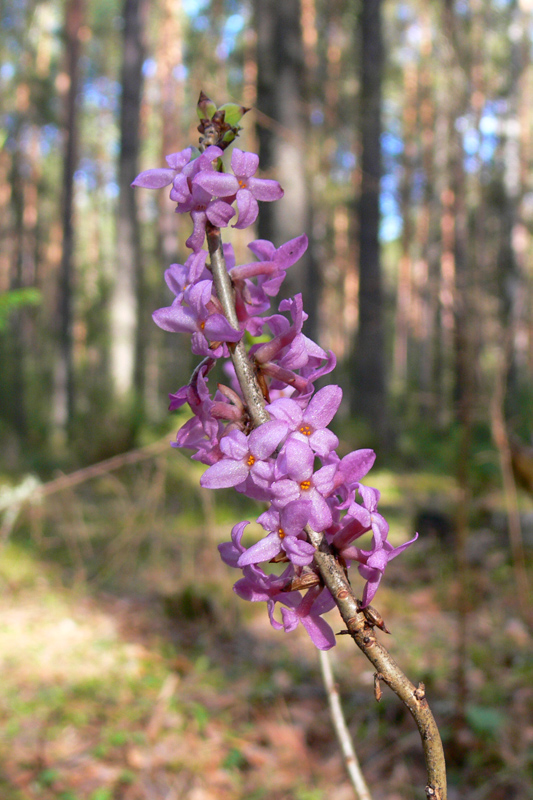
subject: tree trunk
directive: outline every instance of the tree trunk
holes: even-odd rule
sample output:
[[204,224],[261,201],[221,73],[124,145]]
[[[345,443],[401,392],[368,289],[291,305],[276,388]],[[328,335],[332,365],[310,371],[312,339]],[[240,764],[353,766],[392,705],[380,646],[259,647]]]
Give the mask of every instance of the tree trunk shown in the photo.
[[142,90],[142,66],[144,58],[144,49],[142,37],[144,0],[125,0],[123,8],[124,26],[122,76],[122,96],[120,122],[119,189],[117,228],[116,278],[111,308],[111,365],[113,380],[117,396],[123,400],[135,392],[136,420],[142,415],[142,408],[144,377],[143,308],[144,283],[136,195],[131,183],[138,173],[140,107]]
[[305,92],[305,68],[301,21],[301,6],[299,0],[255,0],[255,25],[257,33],[257,106],[261,114],[258,126],[259,151],[261,168],[270,177],[278,179],[286,192],[281,202],[261,204],[258,220],[258,237],[272,240],[277,246],[305,232],[310,236],[308,253],[288,271],[283,290],[284,295],[303,294],[304,306],[309,316],[305,333],[315,337],[319,291],[319,275],[312,255],[310,190],[306,173],[306,119],[304,102]]
[[381,0],[366,0],[362,5],[360,16],[361,80],[360,119],[361,153],[361,191],[359,203],[359,318],[352,388],[352,413],[363,418],[371,425],[379,440],[385,440],[386,414],[385,404],[386,398],[382,290],[379,235],[380,213],[379,205],[381,169],[381,90],[383,63],[383,53],[381,11]]
[[68,0],[65,11],[66,69],[69,80],[66,102],[64,131],[65,145],[63,164],[62,226],[63,233],[62,254],[60,269],[59,314],[59,351],[55,369],[54,414],[54,428],[64,437],[70,435],[73,418],[75,397],[73,353],[73,331],[74,245],[73,207],[74,195],[74,177],[78,156],[78,106],[77,99],[79,84],[79,63],[81,46],[79,36],[84,10],[84,0]]

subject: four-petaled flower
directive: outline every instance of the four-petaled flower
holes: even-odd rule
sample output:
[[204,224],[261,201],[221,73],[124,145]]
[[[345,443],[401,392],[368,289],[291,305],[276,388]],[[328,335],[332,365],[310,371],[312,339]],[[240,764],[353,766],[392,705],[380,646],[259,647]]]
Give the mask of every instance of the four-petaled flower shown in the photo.
[[305,539],[304,527],[309,520],[310,512],[310,504],[306,501],[296,501],[290,503],[279,512],[271,508],[259,517],[257,521],[270,533],[254,545],[242,552],[238,560],[238,567],[264,562],[276,557],[281,551],[285,552],[291,562],[299,566],[305,566],[312,562],[315,551],[314,547]]
[[327,427],[335,415],[342,399],[342,391],[339,386],[331,385],[319,390],[310,401],[305,411],[296,401],[286,398],[279,398],[266,407],[272,417],[283,420],[288,424],[291,431],[291,437],[309,443],[310,447],[320,456],[326,456],[339,445],[338,438]]
[[[192,353],[206,357],[219,357],[225,352],[221,342],[238,342],[242,337],[242,332],[234,329],[223,314],[215,312],[212,300],[212,281],[205,280],[191,286],[184,292],[184,299],[189,305],[184,307],[179,301],[175,301],[170,307],[160,309],[154,312],[152,316],[157,325],[164,330],[174,332],[187,332],[192,334]],[[216,342],[215,347],[211,344]]]
[[300,499],[309,501],[310,505],[309,523],[316,531],[322,531],[332,524],[331,511],[325,499],[329,494],[333,486],[333,480],[336,470],[336,465],[327,465],[314,472],[314,454],[308,444],[296,439],[289,438],[276,462],[276,472],[284,476],[273,482],[271,487],[273,503],[277,508],[283,508],[291,501]]
[[275,420],[271,420],[258,427],[247,437],[242,431],[235,429],[230,431],[220,442],[220,449],[225,456],[205,472],[200,481],[202,486],[206,488],[225,488],[237,486],[245,481],[250,473],[255,482],[260,486],[265,484],[271,476],[272,466],[266,461],[287,434],[287,427],[285,423]]
[[254,178],[260,160],[256,154],[244,152],[235,147],[232,154],[231,165],[234,175],[213,171],[203,171],[197,174],[194,179],[194,184],[200,186],[214,197],[235,197],[239,214],[238,222],[233,226],[241,229],[249,226],[255,222],[258,214],[258,201],[274,201],[280,199],[283,195],[283,190],[276,180]]

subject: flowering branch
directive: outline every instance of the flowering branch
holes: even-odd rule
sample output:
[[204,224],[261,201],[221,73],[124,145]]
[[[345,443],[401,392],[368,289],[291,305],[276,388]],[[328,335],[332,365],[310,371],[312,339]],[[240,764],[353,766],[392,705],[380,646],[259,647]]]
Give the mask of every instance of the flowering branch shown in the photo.
[[[446,780],[442,744],[422,686],[414,687],[375,636],[374,627],[387,628],[371,604],[387,565],[418,537],[395,548],[388,541],[389,525],[378,511],[379,491],[360,482],[374,464],[375,454],[363,448],[340,458],[336,452],[339,440],[328,427],[342,400],[342,389],[332,384],[314,393],[313,382],[334,368],[335,358],[305,336],[301,330],[306,317],[300,295],[280,302],[278,312],[267,316],[272,298],[278,293],[287,271],[308,247],[304,234],[278,248],[265,239],[248,244],[257,261],[237,266],[231,245],[223,245],[220,230],[239,212],[235,228],[244,228],[256,222],[259,201],[275,201],[284,194],[277,181],[255,178],[258,156],[234,149],[231,158],[232,175],[224,172],[222,153],[239,133],[238,123],[247,109],[229,103],[219,108],[202,94],[198,104],[200,151],[190,148],[167,157],[168,168],[145,171],[133,183],[151,189],[171,185],[170,195],[179,213],[190,213],[194,228],[186,243],[193,252],[184,265],[172,264],[164,277],[176,297],[171,306],[154,312],[154,321],[165,330],[190,333],[193,353],[204,357],[188,384],[171,397],[171,410],[188,403],[194,415],[178,432],[175,445],[196,450],[192,457],[208,466],[200,482],[205,488],[231,488],[269,505],[257,520],[267,533],[260,541],[246,549],[241,542],[248,521],[234,525],[230,541],[219,546],[222,561],[243,571],[233,590],[245,600],[266,602],[271,624],[277,630],[291,631],[301,623],[319,650],[333,648],[336,636],[322,616],[337,604],[348,633],[377,670],[377,688],[381,679],[393,689],[411,712],[421,732],[428,773],[427,798],[446,799]],[[208,373],[220,357],[231,359],[234,372],[232,387],[220,385],[213,398],[208,390]],[[361,602],[355,597],[346,572],[354,560],[365,582]],[[287,564],[283,574],[265,573],[260,563]],[[355,543],[366,532],[372,532],[371,550],[364,550]],[[207,238],[208,253],[202,249]],[[253,341],[247,350],[245,339]]]

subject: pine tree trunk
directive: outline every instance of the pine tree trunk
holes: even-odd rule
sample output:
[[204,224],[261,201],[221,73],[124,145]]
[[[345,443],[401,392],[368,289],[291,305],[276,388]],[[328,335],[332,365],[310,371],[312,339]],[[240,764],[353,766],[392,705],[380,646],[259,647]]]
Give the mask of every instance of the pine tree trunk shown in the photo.
[[271,240],[278,246],[284,242],[305,232],[309,234],[310,242],[307,254],[287,274],[283,289],[285,296],[302,292],[305,310],[310,315],[305,332],[312,337],[317,334],[310,326],[316,325],[320,282],[313,256],[310,192],[306,169],[306,119],[304,103],[305,91],[305,67],[301,20],[300,0],[255,0],[255,25],[257,33],[257,106],[265,120],[259,120],[258,132],[260,163],[263,171],[279,180],[284,188],[285,194],[281,202],[262,204],[258,220],[258,237]]
[[73,351],[73,299],[75,266],[74,261],[74,227],[73,223],[74,177],[78,156],[78,106],[77,99],[79,84],[79,63],[81,46],[79,34],[84,12],[84,0],[68,0],[65,11],[66,65],[66,72],[70,79],[66,100],[64,132],[65,142],[63,165],[62,224],[63,233],[62,254],[60,270],[59,350],[55,368],[53,421],[56,432],[62,436],[69,435],[73,419],[75,398]]
[[143,14],[144,0],[125,0],[123,9],[124,25],[122,76],[122,95],[120,125],[119,189],[117,229],[116,280],[111,309],[111,368],[116,393],[119,398],[126,398],[134,390],[136,402],[136,417],[141,416],[144,384],[143,306],[144,284],[136,193],[131,184],[138,172],[140,109],[142,89],[142,66],[144,58],[143,33]]
[[352,413],[363,418],[370,424],[378,439],[384,440],[386,433],[386,397],[382,286],[379,235],[380,213],[379,205],[381,168],[381,89],[383,65],[383,52],[381,10],[381,0],[364,0],[360,14],[361,83],[360,115],[361,163],[362,174],[359,207],[359,318],[352,388]]

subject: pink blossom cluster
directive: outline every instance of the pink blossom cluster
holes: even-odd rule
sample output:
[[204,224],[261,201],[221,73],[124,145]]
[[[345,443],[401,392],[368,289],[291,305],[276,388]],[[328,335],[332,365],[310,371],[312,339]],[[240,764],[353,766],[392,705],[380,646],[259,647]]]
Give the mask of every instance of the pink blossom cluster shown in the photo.
[[[306,526],[322,533],[346,568],[355,561],[365,582],[362,598],[363,608],[373,599],[387,564],[417,538],[395,548],[387,540],[389,526],[377,509],[380,492],[361,483],[375,461],[373,450],[359,449],[341,458],[337,453],[338,438],[328,427],[341,404],[342,389],[334,384],[314,391],[314,382],[334,369],[335,358],[301,332],[306,316],[300,294],[280,302],[276,313],[271,313],[271,299],[277,295],[288,270],[308,248],[305,234],[278,247],[263,239],[248,244],[254,260],[237,266],[231,244],[223,245],[226,263],[234,289],[238,331],[228,322],[215,291],[204,243],[207,224],[225,228],[238,210],[237,228],[249,227],[258,216],[257,200],[273,201],[284,194],[277,181],[255,178],[258,156],[234,148],[231,160],[232,174],[222,172],[222,149],[211,145],[195,157],[192,147],[167,157],[168,168],[147,170],[133,184],[153,189],[171,185],[170,195],[179,213],[190,213],[194,229],[186,244],[193,251],[184,264],[172,264],[164,276],[175,298],[171,305],[154,312],[154,322],[166,331],[191,333],[192,352],[203,358],[188,384],[170,396],[172,410],[188,403],[193,415],[177,433],[175,446],[194,450],[193,458],[207,465],[200,485],[213,489],[230,487],[266,505],[266,510],[256,519],[266,535],[247,549],[242,543],[247,520],[234,525],[230,541],[218,546],[224,563],[242,570],[243,576],[234,584],[234,591],[245,600],[266,602],[271,623],[278,630],[291,631],[301,623],[319,650],[333,647],[336,638],[322,615],[335,606],[330,592],[322,586],[313,565],[314,549],[306,533]],[[232,386],[219,384],[213,395],[209,390],[208,375],[218,358],[229,358],[231,346],[246,335],[254,342],[247,351],[263,387],[269,420],[254,429],[230,364],[227,368]],[[287,566],[281,575],[265,570],[264,564],[282,562]],[[371,531],[370,549],[358,548],[356,540]]]

